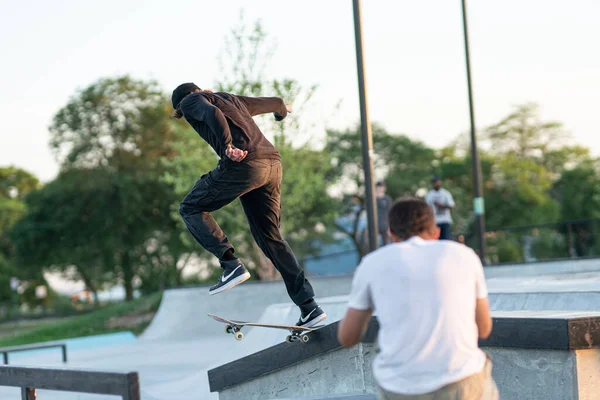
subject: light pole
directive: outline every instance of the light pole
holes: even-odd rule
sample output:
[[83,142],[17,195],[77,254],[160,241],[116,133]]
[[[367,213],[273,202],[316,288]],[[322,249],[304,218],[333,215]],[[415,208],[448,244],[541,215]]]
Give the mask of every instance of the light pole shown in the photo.
[[485,262],[485,240],[484,235],[485,231],[484,208],[484,202],[482,188],[481,167],[479,159],[476,137],[473,98],[473,93],[471,75],[469,46],[468,35],[467,13],[466,8],[466,0],[462,0],[462,6],[463,26],[466,64],[468,91],[471,131],[470,129],[471,137],[472,169],[473,171],[473,185],[475,197],[473,206],[476,219],[478,245],[479,249],[479,255],[482,261]]
[[369,251],[377,250],[378,242],[377,211],[374,193],[373,170],[373,148],[371,126],[368,111],[368,107],[363,50],[361,6],[360,0],[353,0],[354,17],[355,37],[357,64],[361,121],[362,155],[365,181],[369,241]]

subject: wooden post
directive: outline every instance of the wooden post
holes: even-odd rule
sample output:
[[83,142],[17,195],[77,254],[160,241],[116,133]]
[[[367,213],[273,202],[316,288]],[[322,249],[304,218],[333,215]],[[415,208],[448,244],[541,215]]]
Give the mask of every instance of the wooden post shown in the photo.
[[140,400],[140,388],[139,375],[137,372],[127,373],[127,393],[123,395],[123,400]]
[[37,396],[36,389],[34,388],[21,388],[21,400],[37,400]]

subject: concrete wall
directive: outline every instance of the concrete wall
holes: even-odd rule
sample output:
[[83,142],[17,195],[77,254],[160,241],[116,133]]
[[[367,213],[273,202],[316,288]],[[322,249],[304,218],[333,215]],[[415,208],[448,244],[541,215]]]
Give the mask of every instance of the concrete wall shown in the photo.
[[485,350],[491,355],[493,363],[493,377],[498,387],[501,399],[546,399],[577,400],[576,356],[575,351],[545,350],[510,349],[491,348]]
[[235,400],[242,399],[255,400],[297,398],[315,396],[375,394],[376,390],[371,370],[371,366],[375,350],[375,345],[361,343],[350,349],[343,349],[332,351],[267,375],[226,389],[219,393],[219,400]]
[[[506,400],[542,399],[547,400],[596,400],[600,398],[600,350],[580,350],[574,351],[486,348],[493,361],[493,376],[499,390],[501,399]],[[362,343],[350,349],[335,350],[272,373],[223,390],[219,394],[219,400],[256,399],[287,399],[316,396],[375,394],[377,390],[371,370],[372,361],[375,354],[375,345]]]
[[501,399],[552,399],[595,400],[600,399],[600,350],[595,349],[570,351],[509,349],[490,348],[486,350],[492,357],[494,364],[493,376],[499,388]]

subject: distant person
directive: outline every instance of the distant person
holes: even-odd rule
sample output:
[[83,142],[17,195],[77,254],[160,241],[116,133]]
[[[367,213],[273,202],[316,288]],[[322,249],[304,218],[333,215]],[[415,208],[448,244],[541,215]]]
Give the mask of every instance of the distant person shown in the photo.
[[405,199],[394,203],[389,214],[389,228],[393,243],[365,256],[355,272],[347,311],[338,328],[338,340],[345,347],[351,347],[359,342],[374,312],[379,322],[378,343],[379,350],[373,362],[373,375],[378,386],[380,400],[426,400],[441,399],[464,400],[498,400],[497,388],[491,376],[492,366],[490,358],[478,348],[478,339],[490,337],[492,325],[482,264],[473,250],[454,241],[437,241],[440,231],[436,224],[432,208],[422,199]]
[[280,227],[280,196],[282,176],[282,167],[278,150],[270,143],[253,120],[253,116],[272,112],[276,121],[282,121],[292,109],[279,97],[249,97],[220,92],[203,91],[193,83],[183,83],[172,92],[172,103],[176,118],[184,118],[213,149],[220,158],[216,168],[201,177],[182,201],[179,211],[187,227],[198,243],[218,259],[223,271],[217,283],[209,289],[209,294],[213,295],[228,290],[250,278],[250,274],[234,252],[234,248],[211,214],[239,198],[249,224],[251,233],[258,246],[280,272],[291,300],[299,306],[301,315],[296,325],[310,327],[324,320],[327,316],[315,301],[313,289],[287,242],[282,238]]
[[376,197],[378,220],[378,228],[379,234],[382,239],[383,245],[389,244],[391,240],[388,233],[388,219],[387,217],[393,201],[389,195],[386,195],[386,186],[384,181],[380,181],[376,183]]
[[450,192],[442,188],[442,179],[438,176],[432,176],[432,189],[427,194],[425,198],[426,202],[432,206],[434,210],[437,225],[440,229],[440,240],[452,240],[452,224],[453,222],[451,214],[451,210],[455,207],[455,203]]

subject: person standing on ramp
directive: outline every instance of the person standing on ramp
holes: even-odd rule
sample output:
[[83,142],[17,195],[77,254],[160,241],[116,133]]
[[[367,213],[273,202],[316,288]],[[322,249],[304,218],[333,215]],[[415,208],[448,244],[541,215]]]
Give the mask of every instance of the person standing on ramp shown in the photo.
[[208,290],[211,295],[223,292],[249,279],[250,274],[242,263],[234,254],[235,249],[210,213],[221,208],[239,198],[248,221],[252,235],[257,244],[281,274],[290,298],[302,310],[297,326],[311,327],[326,319],[326,314],[314,299],[314,291],[287,242],[282,237],[280,230],[280,191],[282,176],[282,167],[278,150],[270,143],[257,126],[252,117],[260,114],[273,113],[277,121],[283,120],[291,110],[280,97],[249,97],[220,92],[203,91],[193,83],[183,83],[172,92],[172,104],[175,118],[183,117],[220,157],[217,167],[200,178],[182,201],[179,211],[188,229],[200,245],[219,259],[223,272],[217,283]]

